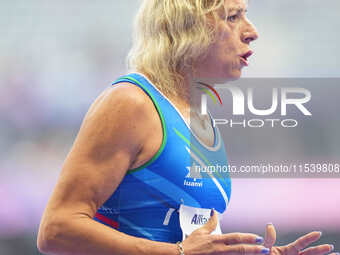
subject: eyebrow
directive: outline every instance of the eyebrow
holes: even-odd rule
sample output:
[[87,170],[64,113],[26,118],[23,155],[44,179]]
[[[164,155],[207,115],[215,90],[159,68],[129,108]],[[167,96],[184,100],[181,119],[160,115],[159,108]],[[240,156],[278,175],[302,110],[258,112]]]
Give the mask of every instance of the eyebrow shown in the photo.
[[239,13],[246,12],[249,10],[237,7],[233,7],[227,10],[230,12],[235,11],[237,11]]

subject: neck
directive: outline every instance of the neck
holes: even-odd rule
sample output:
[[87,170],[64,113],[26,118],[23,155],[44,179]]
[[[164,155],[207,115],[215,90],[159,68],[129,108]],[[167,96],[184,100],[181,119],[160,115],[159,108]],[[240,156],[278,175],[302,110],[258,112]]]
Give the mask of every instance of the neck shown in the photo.
[[184,83],[176,97],[171,98],[171,102],[172,100],[181,110],[187,119],[188,118],[190,117],[190,112],[193,113],[200,113],[201,109],[201,99],[202,91],[199,89],[203,87],[201,86],[203,85],[199,84],[199,80],[193,78],[189,76],[186,76],[184,82]]

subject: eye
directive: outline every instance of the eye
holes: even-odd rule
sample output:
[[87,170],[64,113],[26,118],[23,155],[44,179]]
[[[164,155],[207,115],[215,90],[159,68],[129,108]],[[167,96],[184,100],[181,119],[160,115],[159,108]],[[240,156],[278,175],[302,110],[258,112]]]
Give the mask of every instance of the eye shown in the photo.
[[227,17],[227,21],[231,22],[235,22],[238,18],[239,17],[236,13],[235,15],[229,16]]

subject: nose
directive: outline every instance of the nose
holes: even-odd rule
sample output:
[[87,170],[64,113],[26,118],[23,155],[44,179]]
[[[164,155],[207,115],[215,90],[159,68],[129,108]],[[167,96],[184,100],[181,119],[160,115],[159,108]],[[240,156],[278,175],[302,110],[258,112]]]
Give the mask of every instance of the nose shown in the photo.
[[257,31],[254,25],[248,20],[247,21],[247,26],[245,30],[242,34],[241,39],[244,43],[248,44],[253,41],[255,41],[258,37],[259,36]]

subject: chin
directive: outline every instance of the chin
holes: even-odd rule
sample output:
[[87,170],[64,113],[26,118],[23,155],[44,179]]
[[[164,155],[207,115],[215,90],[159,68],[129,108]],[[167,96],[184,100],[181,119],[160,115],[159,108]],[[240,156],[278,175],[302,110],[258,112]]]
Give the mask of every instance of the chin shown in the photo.
[[222,71],[217,73],[210,73],[205,77],[199,77],[200,82],[204,82],[212,85],[215,84],[223,84],[228,82],[233,81],[240,79],[242,73],[241,72],[238,68],[227,73]]
[[223,84],[221,83],[226,83],[228,82],[237,80],[241,78],[241,70],[236,70],[230,73],[226,74],[220,77],[223,77],[217,80],[219,81],[215,83]]
[[242,73],[241,69],[235,69],[229,74],[228,78],[230,78],[227,80],[232,81],[237,80],[241,78]]

